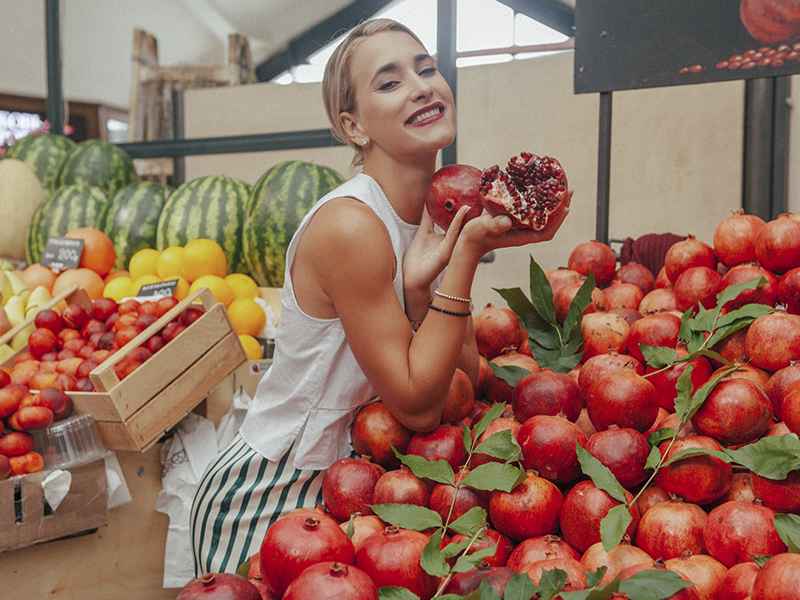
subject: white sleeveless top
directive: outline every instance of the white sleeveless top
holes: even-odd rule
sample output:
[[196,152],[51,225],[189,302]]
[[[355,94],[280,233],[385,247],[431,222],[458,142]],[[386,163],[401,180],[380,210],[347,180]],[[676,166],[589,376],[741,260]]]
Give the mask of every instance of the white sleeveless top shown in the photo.
[[243,438],[252,448],[269,460],[278,460],[297,442],[294,468],[324,470],[337,460],[350,455],[352,449],[350,427],[358,409],[377,395],[358,365],[349,346],[339,319],[320,319],[309,316],[300,309],[295,297],[290,272],[298,243],[311,218],[324,203],[334,198],[353,197],[368,205],[384,223],[390,236],[396,260],[396,274],[392,282],[399,301],[404,306],[402,259],[419,226],[404,222],[396,213],[375,179],[362,173],[333,190],[318,201],[301,223],[287,250],[285,281],[281,296],[281,316],[277,332],[272,365],[259,384],[253,403],[246,416],[240,430]]

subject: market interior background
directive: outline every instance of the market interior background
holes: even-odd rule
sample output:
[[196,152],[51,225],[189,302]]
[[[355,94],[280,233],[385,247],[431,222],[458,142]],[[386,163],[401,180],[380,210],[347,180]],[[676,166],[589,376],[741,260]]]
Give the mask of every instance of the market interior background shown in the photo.
[[[711,244],[715,226],[741,205],[745,86],[744,80],[614,92],[611,159],[609,239],[618,240],[653,233],[691,234]],[[530,253],[546,270],[565,265],[572,247],[595,237],[598,160],[599,95],[573,93],[573,51],[532,53],[516,61],[501,55],[490,65],[461,60],[457,76],[458,129],[457,161],[480,167],[502,164],[522,150],[558,157],[575,192],[569,218],[554,241],[531,248],[501,250],[480,267],[473,291],[476,307],[503,301],[491,288],[526,287]],[[159,64],[224,66],[227,61],[229,33],[247,36],[255,66],[285,48],[286,44],[353,2],[346,0],[71,0],[61,3],[61,44],[64,100],[98,106],[117,122],[127,120],[131,86],[131,59],[134,29],[144,29],[158,40]],[[153,510],[162,479],[158,447],[144,453],[119,453],[134,501],[111,511],[109,526],[90,536],[47,543],[0,556],[0,578],[4,583],[3,598],[38,589],[55,590],[59,598],[174,598],[176,591],[161,588],[168,517]],[[273,82],[190,90],[184,94],[184,133],[187,138],[314,130],[328,127],[317,82],[311,68],[295,72],[300,81],[286,86]],[[45,3],[28,0],[1,0],[0,11],[0,101],[12,97],[46,98]],[[330,166],[349,176],[350,149],[338,147],[186,157],[185,180],[207,175],[227,175],[252,184],[273,164],[294,158]],[[788,212],[800,211],[800,120],[790,117],[788,169]],[[459,0],[459,37],[463,18],[484,18],[489,3],[514,12],[507,4],[484,0]],[[419,6],[432,7],[433,22],[410,22],[427,43],[435,43],[435,0],[407,0],[414,14]],[[551,43],[558,39],[515,41],[512,37],[497,45]],[[474,38],[459,38],[459,51],[473,50]],[[120,141],[118,129],[104,132],[111,141]],[[563,0],[561,6],[574,9],[575,0]],[[378,14],[397,9],[394,1]]]

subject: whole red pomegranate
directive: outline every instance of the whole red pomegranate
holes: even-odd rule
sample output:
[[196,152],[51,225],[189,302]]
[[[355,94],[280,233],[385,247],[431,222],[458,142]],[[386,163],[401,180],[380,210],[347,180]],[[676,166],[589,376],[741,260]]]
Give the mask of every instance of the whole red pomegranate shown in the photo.
[[[679,362],[666,369],[658,369],[648,366],[645,373],[646,378],[653,384],[657,391],[660,406],[671,412],[675,411],[675,400],[677,396],[677,382],[680,376],[690,364],[693,368],[690,377],[693,394],[704,384],[708,381],[713,370],[710,362],[702,355],[689,362]],[[688,354],[685,344],[679,344],[676,349],[680,359]]]
[[575,422],[579,416],[584,403],[583,396],[575,380],[567,374],[554,372],[549,369],[544,369],[526,376],[519,380],[513,391],[512,402],[515,417],[522,424],[534,415],[556,415],[562,412],[568,420]]
[[185,585],[175,600],[261,600],[261,595],[256,587],[244,577],[236,574],[220,573],[207,573]]
[[[467,554],[472,554],[478,551],[494,547],[496,551],[491,555],[486,557],[482,560],[489,566],[506,566],[508,560],[512,552],[516,548],[514,542],[507,536],[491,528],[487,528],[484,534],[473,542]],[[470,537],[461,534],[457,534],[452,537],[451,542],[456,543],[471,539]]]
[[[740,378],[750,380],[763,390],[766,386],[770,376],[768,372],[747,362],[740,360],[732,360],[735,370],[723,377],[721,381]],[[726,365],[719,368],[712,373],[709,379],[713,379],[731,368]]]
[[463,429],[459,427],[445,423],[440,425],[431,432],[417,433],[413,436],[408,446],[407,454],[421,456],[429,461],[446,460],[455,473],[465,463],[468,455],[464,444]]
[[[636,574],[646,570],[665,571],[669,571],[663,559],[658,559],[654,561],[638,564],[624,568],[619,574],[620,580],[623,581],[631,578]],[[690,585],[669,596],[668,600],[704,600],[696,589],[696,586]],[[685,583],[692,583],[689,577],[682,573],[675,571]]]
[[540,476],[559,485],[573,481],[582,475],[581,467],[577,457],[576,443],[585,448],[587,441],[586,435],[579,427],[565,418],[563,414],[554,416],[550,415],[536,415],[526,420],[522,425],[517,436],[523,453],[522,465],[526,469],[532,469],[538,472]]
[[580,553],[558,536],[554,535],[536,536],[525,539],[516,546],[511,553],[506,564],[519,573],[525,572],[531,564],[543,560],[549,556],[564,557],[580,560]]
[[391,525],[382,532],[376,533],[365,540],[355,557],[355,565],[369,576],[378,588],[390,586],[407,588],[422,600],[428,600],[433,597],[437,590],[439,578],[428,574],[420,564],[421,555],[430,538],[425,534]]
[[786,478],[782,480],[769,479],[750,471],[750,478],[754,497],[758,499],[767,507],[777,512],[786,513],[800,514],[800,470],[789,471]]
[[656,504],[670,500],[670,496],[656,485],[651,482],[646,488],[639,493],[636,502],[640,512],[641,517]]
[[689,550],[695,554],[701,554],[705,552],[703,537],[704,528],[708,514],[696,504],[686,503],[674,495],[671,500],[655,504],[641,517],[636,534],[636,545],[655,558],[669,559],[679,557],[684,551]]
[[463,221],[462,225],[481,214],[483,206],[479,190],[481,183],[481,170],[473,166],[460,164],[451,164],[438,169],[434,174],[428,186],[425,197],[426,208],[434,223],[446,231],[459,209],[465,205],[470,207],[468,212]]
[[322,562],[308,567],[291,582],[283,596],[283,600],[304,600],[319,596],[320,591],[324,590],[325,599],[336,600],[378,600],[378,593],[375,584],[369,576],[355,566],[334,562]]
[[800,315],[800,267],[789,270],[783,275],[778,284],[778,302],[786,307],[787,312],[794,315]]
[[608,429],[596,433],[589,438],[585,446],[586,450],[596,458],[612,472],[623,487],[629,489],[644,481],[647,476],[645,466],[650,450],[647,440],[643,434],[631,428],[619,428],[615,425],[611,425]]
[[729,311],[736,310],[747,304],[753,303],[774,306],[778,295],[778,281],[774,274],[755,262],[750,262],[737,265],[729,269],[723,277],[723,284],[727,286],[736,285],[752,281],[762,277],[766,280],[764,285],[755,289],[742,291],[735,299],[725,304],[725,309]]
[[608,245],[596,240],[578,244],[571,252],[568,259],[568,268],[586,276],[593,271],[597,287],[604,287],[610,283],[616,271],[617,258],[615,253]]
[[759,572],[759,567],[754,561],[749,561],[736,564],[730,568],[725,575],[718,591],[718,597],[730,600],[744,600],[751,596],[754,582],[756,577]]
[[787,548],[779,536],[773,525],[775,511],[764,506],[759,502],[728,501],[718,506],[710,512],[704,530],[704,540],[708,553],[729,568],[738,563],[748,561],[755,555],[772,555],[787,551]]
[[519,573],[505,566],[493,566],[484,560],[476,567],[468,571],[454,574],[452,578],[443,591],[444,594],[455,594],[459,596],[467,596],[480,590],[483,579],[492,588],[499,598],[503,598],[506,584]]
[[674,283],[674,288],[678,309],[683,312],[690,309],[697,309],[700,305],[709,310],[714,308],[717,303],[717,296],[724,286],[722,276],[714,269],[705,266],[689,267],[680,273]]
[[475,394],[472,382],[468,375],[460,369],[456,368],[449,388],[441,418],[442,421],[456,423],[464,419],[471,413],[475,399]]
[[[495,403],[505,402],[510,405],[513,398],[514,386],[512,386],[503,379],[494,373],[490,366],[485,376],[484,383],[484,391],[487,398],[490,402]],[[493,365],[502,367],[513,366],[522,368],[531,373],[536,373],[540,371],[538,363],[531,357],[524,354],[518,353],[513,350],[498,356],[491,361]]]
[[714,249],[717,256],[722,263],[729,267],[756,260],[754,246],[754,240],[761,228],[765,225],[765,221],[758,216],[745,214],[743,209],[739,209],[718,224],[714,231],[713,240]]
[[702,266],[715,270],[717,266],[717,257],[712,247],[689,234],[684,240],[677,242],[670,247],[666,253],[664,266],[666,275],[671,283],[674,285],[679,275],[689,268]]
[[645,295],[638,286],[632,283],[613,282],[603,289],[609,308],[629,308],[637,310]]
[[261,545],[259,555],[261,576],[270,593],[281,597],[292,580],[307,567],[319,562],[330,561],[353,564],[355,557],[355,551],[351,541],[334,520],[299,514],[281,518],[274,522],[268,529]]
[[677,302],[674,290],[672,286],[668,288],[656,288],[643,297],[639,304],[638,311],[644,316],[654,313],[665,312],[677,310]]
[[[479,437],[476,445],[480,445],[496,433],[506,430],[510,430],[513,439],[517,440],[518,434],[522,424],[513,417],[498,417],[492,421],[486,429]],[[472,455],[471,464],[477,466],[491,462],[505,462],[501,459],[486,454],[477,452]]]
[[[386,525],[380,518],[375,515],[354,515],[352,519],[352,524],[353,529],[350,538],[356,552],[357,552],[361,545],[368,537],[374,533],[383,531]],[[351,521],[350,520],[340,523],[340,528],[346,533],[351,525]]]
[[706,510],[710,510],[719,505],[727,501],[736,500],[750,502],[755,500],[750,480],[750,472],[737,472],[733,474],[731,487],[726,494],[716,501],[706,506]]
[[[581,288],[583,284],[567,284],[561,287],[554,295],[554,302],[557,322],[563,323],[566,317],[568,311],[575,297]],[[607,308],[607,303],[604,293],[600,288],[595,287],[591,292],[591,301],[583,311],[584,316],[593,312],[601,308]]]
[[661,312],[648,315],[636,321],[630,328],[628,336],[628,353],[634,358],[643,363],[646,362],[639,345],[658,346],[676,348],[681,324],[680,318],[674,314],[666,312]]
[[698,433],[714,438],[725,446],[742,444],[756,440],[764,434],[772,423],[772,405],[765,393],[757,385],[746,379],[739,378],[720,381],[714,388],[692,418],[692,422]]
[[624,307],[614,307],[609,309],[608,308],[608,312],[621,316],[629,326],[633,324],[636,320],[643,318],[643,316],[638,310]]
[[546,229],[563,210],[567,199],[568,185],[564,171],[558,160],[547,156],[541,157],[528,152],[521,152],[519,156],[511,157],[504,173],[497,165],[484,170],[482,174],[480,190],[484,206],[492,215],[509,215],[514,228]]
[[793,362],[800,360],[800,316],[790,314],[783,310],[777,310],[772,313],[760,316],[752,322],[747,331],[745,343],[747,356],[754,365],[769,371],[775,371],[788,366]]
[[625,536],[621,542],[607,553],[603,547],[602,542],[598,542],[589,547],[583,555],[580,561],[587,572],[594,572],[604,565],[607,569],[601,580],[600,585],[606,585],[614,580],[623,569],[636,565],[653,563],[653,559],[646,552],[631,544],[629,536]]
[[372,462],[369,457],[363,455],[360,459],[350,458],[344,458],[334,462],[324,474],[321,491],[323,499],[328,510],[339,521],[348,520],[351,514],[358,513],[364,515],[373,514],[368,505],[373,503],[373,494],[375,486],[378,481],[385,472],[384,468]]
[[545,271],[545,276],[550,284],[553,295],[554,296],[560,288],[567,284],[581,283],[582,279],[581,274],[576,271],[563,267],[557,269]]
[[625,368],[632,368],[638,375],[644,375],[645,369],[641,362],[629,355],[621,354],[614,350],[610,350],[609,352],[592,357],[585,361],[578,376],[578,385],[582,394],[586,395],[590,387],[599,376],[607,372],[621,370]]
[[[440,515],[444,523],[449,523],[459,518],[472,508],[477,507],[488,510],[488,501],[484,492],[462,484],[457,488],[450,484],[438,483],[433,487],[430,497],[429,508]],[[470,469],[462,467],[455,475],[456,484],[460,483],[469,473]]]
[[614,424],[621,428],[631,427],[643,434],[654,424],[658,415],[659,405],[657,392],[650,382],[630,369],[605,373],[600,376],[589,389],[586,400],[588,415],[597,430],[602,431]]
[[695,554],[689,550],[685,550],[680,556],[666,560],[665,564],[668,570],[684,575],[694,584],[699,599],[713,599],[720,598],[719,591],[723,580],[728,570],[726,566],[714,558],[705,554]]
[[[729,489],[732,483],[732,469],[731,465],[712,455],[700,455],[682,459],[660,468],[654,479],[655,483],[664,491],[681,497],[688,502],[704,505],[721,498]],[[721,445],[712,438],[700,435],[687,435],[676,439],[671,446],[669,441],[663,442],[659,447],[662,457],[667,462],[683,449],[698,448],[722,451]]]
[[556,569],[563,571],[566,575],[566,580],[563,587],[563,592],[569,592],[587,589],[588,586],[586,576],[580,563],[577,559],[567,557],[551,555],[542,560],[532,563],[525,571],[532,581],[538,586],[546,571],[552,571]]
[[356,454],[370,456],[374,462],[388,469],[397,468],[401,463],[392,450],[392,445],[402,454],[406,453],[408,445],[415,432],[406,427],[393,415],[382,401],[377,401],[369,404],[360,409],[352,425],[352,442]]
[[762,567],[754,580],[751,596],[752,600],[800,600],[800,554],[794,553],[783,553],[771,557]]
[[619,267],[613,277],[611,282],[632,283],[637,286],[641,291],[644,296],[654,289],[655,277],[653,273],[645,266],[636,262],[631,261]]
[[490,520],[498,531],[518,541],[531,537],[553,534],[557,531],[563,502],[563,495],[556,485],[530,471],[527,477],[510,492],[497,490],[490,494],[489,511]]
[[[589,547],[596,543],[601,541],[600,528],[600,522],[608,513],[610,509],[621,504],[604,491],[596,487],[591,480],[584,480],[575,484],[565,497],[560,518],[561,535],[566,542],[580,552],[586,552]],[[639,520],[638,508],[634,502],[629,509],[632,520],[625,532],[630,538],[635,534]],[[626,490],[626,499],[629,504],[633,501],[633,496]]]
[[431,486],[419,478],[406,466],[402,465],[399,469],[386,472],[380,477],[375,485],[372,497],[373,504],[410,504],[427,507],[430,500]]
[[490,302],[483,310],[473,318],[473,327],[479,354],[483,355],[490,361],[509,349],[517,350],[526,338],[526,333],[520,323],[518,316],[511,309],[493,306]]
[[800,222],[794,220],[787,214],[783,214],[766,223],[755,238],[754,245],[757,260],[765,268],[777,274],[782,274],[792,269],[800,266]]
[[794,0],[789,1],[773,0],[741,0],[740,7],[740,17],[743,24],[752,37],[761,42],[770,44],[792,40],[800,34],[800,8]]
[[[594,356],[605,354],[614,349],[621,353],[625,353],[627,349],[627,342],[630,326],[625,319],[618,315],[604,310],[600,310],[584,316],[581,323],[581,330],[584,340],[582,360],[587,360]],[[614,284],[618,286],[627,284]]]

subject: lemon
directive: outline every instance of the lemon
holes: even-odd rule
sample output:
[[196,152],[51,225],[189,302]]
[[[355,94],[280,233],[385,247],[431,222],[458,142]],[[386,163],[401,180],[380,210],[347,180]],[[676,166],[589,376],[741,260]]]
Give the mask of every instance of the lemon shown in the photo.
[[227,259],[221,246],[215,240],[200,238],[190,241],[185,246],[181,266],[181,273],[191,284],[200,277],[206,275],[214,275],[221,278],[225,277],[227,270]]
[[209,288],[217,302],[222,304],[227,307],[235,298],[231,289],[222,277],[210,274],[200,276],[191,283],[189,290],[190,293],[202,287]]
[[183,260],[184,248],[180,246],[171,246],[162,251],[157,261],[156,267],[158,276],[165,281],[177,278],[181,276],[181,267]]
[[133,280],[129,277],[116,277],[108,282],[105,286],[102,293],[103,297],[111,298],[117,302],[119,302],[124,298],[133,296],[132,290],[133,284]]
[[262,307],[254,300],[249,298],[237,298],[227,306],[227,310],[235,329],[237,333],[250,335],[255,337],[263,330],[266,324],[266,314]]
[[242,345],[249,360],[259,360],[263,358],[263,349],[259,342],[252,336],[243,334],[238,336]]
[[135,280],[144,275],[150,275],[157,276],[157,264],[160,254],[156,249],[146,248],[136,252],[130,259],[128,270],[132,279]]
[[248,275],[240,273],[232,273],[224,278],[233,292],[236,298],[248,298],[252,299],[260,296],[260,294],[257,283]]

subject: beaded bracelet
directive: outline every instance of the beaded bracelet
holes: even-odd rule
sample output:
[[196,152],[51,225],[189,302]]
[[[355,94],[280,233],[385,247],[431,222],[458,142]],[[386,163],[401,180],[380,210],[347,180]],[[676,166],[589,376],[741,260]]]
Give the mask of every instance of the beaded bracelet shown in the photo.
[[453,296],[446,294],[442,293],[437,289],[434,293],[439,296],[450,300],[462,302],[467,303],[469,306],[470,313],[474,308],[474,306],[471,298],[466,298],[468,299]]
[[432,301],[428,303],[428,307],[436,311],[444,313],[449,315],[463,317],[471,316],[472,312],[460,312],[452,311],[438,307],[433,305]]

